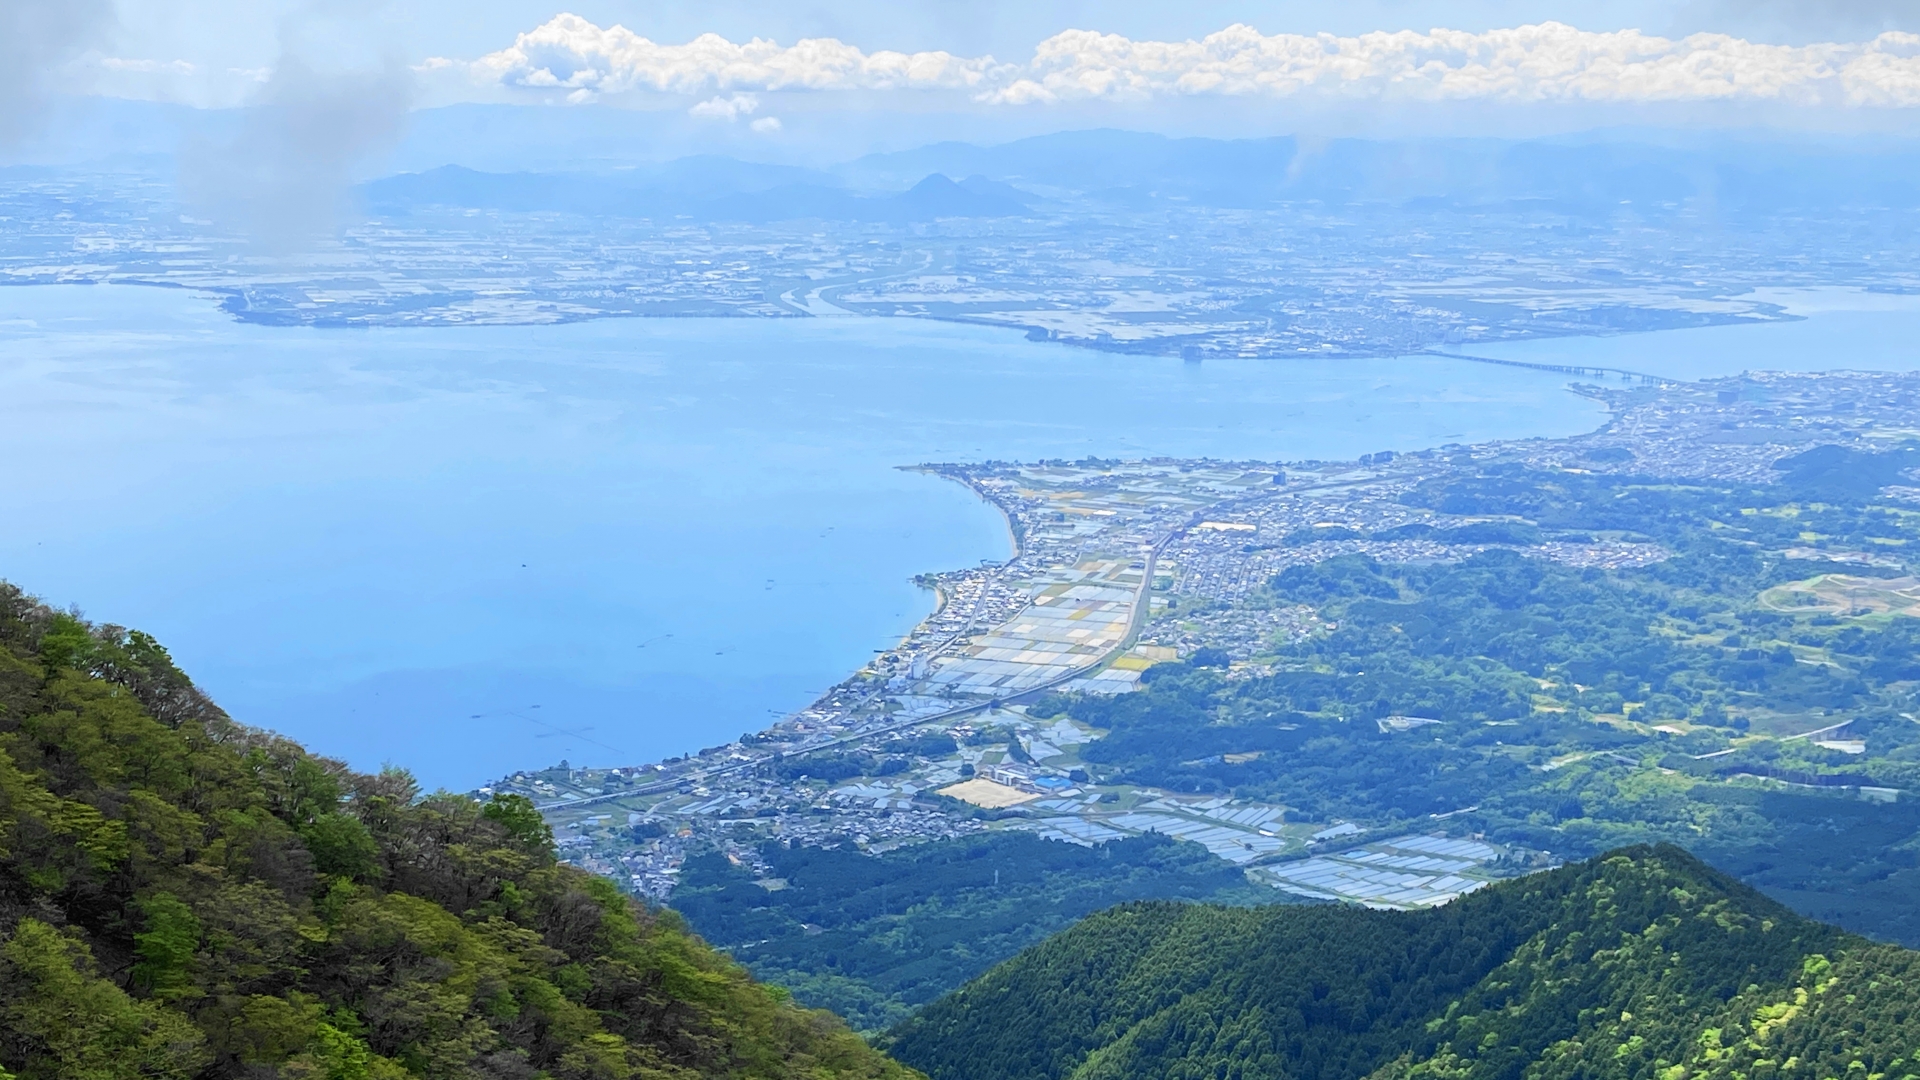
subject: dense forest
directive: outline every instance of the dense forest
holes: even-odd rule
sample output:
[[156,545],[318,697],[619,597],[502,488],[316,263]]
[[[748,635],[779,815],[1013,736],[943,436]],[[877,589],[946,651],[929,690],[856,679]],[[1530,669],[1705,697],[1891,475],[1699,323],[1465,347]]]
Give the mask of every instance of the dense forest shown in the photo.
[[528,801],[420,794],[405,772],[357,775],[284,739],[234,723],[196,689],[151,637],[56,612],[0,584],[0,1079],[75,1080],[296,1077],[329,1080],[765,1077],[910,1077],[827,1013],[803,1010],[694,938],[673,914],[644,912],[606,881],[557,863],[549,830]]
[[685,862],[672,903],[708,941],[729,949],[759,977],[789,987],[800,999],[843,1015],[859,1030],[881,1031],[993,965],[1094,911],[1125,901],[1144,899],[1205,899],[1228,902],[1285,900],[1285,895],[1247,884],[1240,870],[1197,845],[1152,833],[1091,848],[1042,839],[1027,832],[997,832],[919,844],[877,857],[846,847],[823,849],[767,843],[759,850],[769,876],[762,878],[715,852]]
[[1913,1080],[1920,1075],[1920,953],[1868,942],[1803,918],[1672,846],[1626,848],[1581,864],[1496,884],[1439,909],[1393,913],[1335,906],[1239,908],[1157,902],[1128,904],[1095,916],[993,970],[897,1027],[887,1041],[894,1054],[937,1080],[1078,1080],[1241,1078],[1516,1080],[1695,1077]]

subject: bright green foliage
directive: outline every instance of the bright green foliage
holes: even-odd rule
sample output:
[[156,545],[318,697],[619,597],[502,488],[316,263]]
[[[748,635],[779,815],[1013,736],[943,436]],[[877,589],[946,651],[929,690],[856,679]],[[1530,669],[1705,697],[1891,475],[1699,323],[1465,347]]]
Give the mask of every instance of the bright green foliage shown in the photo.
[[1506,1080],[1684,1080],[1688,1077],[1905,1080],[1920,1046],[1920,954],[1865,942],[1803,919],[1673,847],[1626,849],[1563,869],[1494,885],[1440,909],[1408,914],[1335,907],[1232,908],[1154,903],[1127,905],[1087,919],[924,1010],[892,1033],[892,1051],[938,1080],[1300,1077],[1318,1080]]
[[322,875],[358,880],[365,880],[378,866],[379,848],[364,823],[350,813],[336,811],[321,815],[297,830],[313,858],[316,871]]
[[1819,1080],[1846,1077],[1917,1080],[1920,1070],[1920,954],[1895,947],[1873,946],[1848,950],[1832,963],[1823,956],[1809,957],[1796,984],[1784,990],[1752,988],[1732,1000],[1714,1025],[1700,1029],[1684,1061],[1685,1077],[1739,1078],[1769,1075],[1785,1080]]
[[443,793],[421,799],[405,772],[358,776],[283,739],[236,725],[201,695],[150,638],[53,612],[0,585],[0,1079],[43,1080],[281,1077],[308,1080],[401,1080],[408,1077],[591,1080],[700,1077],[909,1077],[826,1014],[801,1010],[692,937],[674,915],[643,912],[605,881],[554,862],[551,837],[529,804],[483,804]]
[[169,893],[161,892],[135,903],[148,928],[134,935],[134,951],[138,959],[133,968],[133,982],[135,987],[156,998],[192,996],[194,989],[191,969],[203,928],[188,906]]
[[482,810],[483,817],[496,823],[522,848],[535,853],[552,854],[554,842],[550,828],[531,800],[524,796],[508,794],[498,797],[487,803]]
[[0,1053],[18,1069],[21,1080],[131,1080],[138,1077],[183,1078],[194,1076],[207,1059],[200,1034],[186,1018],[155,1003],[136,1000],[96,973],[87,945],[38,920],[22,918],[0,950]]

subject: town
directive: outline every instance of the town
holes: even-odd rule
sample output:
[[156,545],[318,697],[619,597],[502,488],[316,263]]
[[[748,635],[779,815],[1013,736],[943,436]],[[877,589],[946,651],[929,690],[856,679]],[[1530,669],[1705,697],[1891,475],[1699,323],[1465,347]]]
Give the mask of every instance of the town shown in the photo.
[[[45,171],[0,191],[0,216],[22,224],[0,236],[0,283],[124,283],[192,289],[215,295],[233,318],[267,325],[400,326],[565,322],[607,317],[692,316],[795,318],[865,315],[923,318],[1018,330],[1030,338],[1108,351],[1188,358],[1396,356],[1499,341],[1763,321],[1790,317],[1752,290],[1810,285],[1906,289],[1914,271],[1898,259],[1834,243],[1862,233],[1851,220],[1771,218],[1703,244],[1691,232],[1529,206],[1458,215],[1390,205],[1225,208],[1169,201],[1121,214],[1097,197],[1056,193],[1016,216],[948,218],[910,225],[812,220],[761,223],[680,215],[610,216],[380,203],[365,220],[300,255],[265,252],[179,211],[167,179],[138,172]],[[1831,250],[1828,261],[1782,260],[1781,251]]]
[[[1609,405],[1613,422],[1586,437],[1453,447],[1346,462],[1098,461],[919,466],[928,473],[967,485],[1001,509],[1019,545],[1007,562],[924,578],[940,605],[915,632],[799,713],[736,742],[656,764],[608,769],[550,768],[506,776],[478,794],[524,794],[549,817],[566,857],[659,901],[671,896],[678,867],[690,852],[718,847],[750,867],[761,843],[856,848],[875,854],[917,842],[1011,828],[1082,846],[1149,832],[1190,840],[1245,871],[1248,880],[1296,896],[1409,908],[1442,903],[1503,873],[1551,863],[1551,856],[1454,835],[1445,811],[1426,820],[1312,820],[1288,807],[1225,795],[1196,795],[1120,782],[1081,755],[1103,733],[1048,706],[1063,694],[1121,694],[1137,689],[1158,665],[1215,667],[1234,680],[1271,673],[1277,648],[1335,629],[1307,605],[1277,603],[1262,584],[1282,570],[1349,554],[1402,563],[1453,563],[1482,551],[1509,550],[1576,569],[1655,565],[1671,553],[1644,536],[1556,533],[1525,522],[1423,510],[1405,494],[1461,470],[1510,464],[1574,475],[1615,472],[1644,476],[1738,475],[1764,481],[1773,461],[1820,444],[1880,450],[1911,433],[1905,415],[1916,381],[1896,375],[1765,376],[1701,383],[1579,388]],[[1382,731],[1410,732],[1434,721],[1399,715],[1378,720]],[[1651,738],[1654,724],[1618,722]]]

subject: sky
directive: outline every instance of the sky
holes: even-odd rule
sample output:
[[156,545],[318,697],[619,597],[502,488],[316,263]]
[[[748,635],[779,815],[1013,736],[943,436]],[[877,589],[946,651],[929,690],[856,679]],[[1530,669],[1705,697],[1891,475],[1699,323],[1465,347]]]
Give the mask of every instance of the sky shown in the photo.
[[[0,0],[0,148],[60,99],[132,99],[206,108],[258,106],[233,144],[282,142],[289,179],[351,160],[372,160],[399,141],[420,109],[479,102],[648,115],[644,138],[674,151],[715,150],[782,160],[824,159],[950,137],[978,141],[1099,125],[1188,134],[1542,134],[1612,127],[1757,128],[1920,135],[1920,0],[1349,0],[1340,4],[1238,0],[984,0],[701,0]],[[230,202],[233,170],[217,158],[200,171],[209,202]]]
[[[1744,62],[1775,78],[1796,64],[1837,62],[1829,52],[1807,54],[1807,46],[1862,44],[1887,31],[1920,32],[1920,3],[1915,0],[1678,0],[1353,0],[1342,4],[1205,0],[1183,3],[1068,0],[839,0],[829,3],[711,0],[666,3],[611,0],[82,0],[3,0],[22,9],[98,8],[104,16],[85,39],[85,57],[64,75],[72,89],[221,105],[245,101],[292,47],[312,66],[447,62],[468,78],[431,80],[435,100],[507,100],[535,89],[524,80],[501,85],[465,66],[514,48],[517,39],[570,14],[576,26],[626,33],[660,46],[680,46],[709,34],[739,46],[759,39],[788,47],[809,38],[861,53],[944,54],[1000,83],[1053,75],[1055,89],[1075,72],[1061,70],[1062,33],[1079,31],[1148,48],[1205,40],[1231,27],[1244,27],[1243,37],[1358,37],[1382,32],[1450,30],[1475,35],[1553,23],[1593,35],[1633,31],[1645,37],[1682,38],[1691,34],[1726,35],[1748,49]],[[1912,60],[1920,42],[1895,39],[1883,48],[1900,61]],[[1053,65],[1040,72],[1003,69],[1035,66],[1036,50],[1052,55]],[[1907,95],[1920,95],[1920,71],[1901,72]]]
[[[866,50],[941,51],[1019,60],[1038,42],[1066,29],[1090,29],[1140,39],[1177,40],[1200,37],[1239,22],[1269,33],[1356,35],[1367,31],[1445,28],[1478,32],[1553,20],[1592,31],[1634,29],[1665,36],[1717,31],[1767,43],[1803,44],[1832,40],[1853,40],[1889,29],[1920,30],[1920,7],[1909,0],[1679,0],[1583,0],[1349,0],[1345,3],[1199,0],[1184,3],[1070,0],[837,0],[831,3],[765,0],[704,0],[694,1],[579,0],[563,7],[525,0],[417,0],[384,6],[335,4],[332,10],[364,18],[375,12],[382,43],[415,59],[436,55],[477,58],[566,9],[604,27],[619,24],[656,41],[678,43],[708,32],[741,42],[758,36],[786,43],[809,37],[833,37]],[[121,55],[160,61],[182,60],[211,69],[255,69],[272,63],[282,21],[314,6],[278,0],[120,0],[114,48]]]

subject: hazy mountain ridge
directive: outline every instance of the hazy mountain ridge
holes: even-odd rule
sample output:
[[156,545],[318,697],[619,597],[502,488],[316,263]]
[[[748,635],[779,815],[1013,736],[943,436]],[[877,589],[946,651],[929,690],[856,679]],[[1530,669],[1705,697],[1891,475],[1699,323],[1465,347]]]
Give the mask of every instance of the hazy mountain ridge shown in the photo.
[[1338,203],[1427,201],[1459,206],[1546,201],[1560,207],[1612,213],[1623,201],[1643,206],[1699,200],[1731,211],[1860,204],[1912,207],[1920,197],[1913,169],[1920,151],[1900,144],[1872,146],[1787,139],[1740,141],[1717,139],[1684,146],[1630,136],[1543,139],[1312,139],[1289,136],[1243,139],[1175,138],[1149,133],[1107,129],[1064,132],[989,146],[947,142],[896,153],[868,155],[837,170],[851,179],[871,184],[929,171],[961,171],[1032,186],[1056,187],[1089,194],[1131,191],[1219,206],[1257,206],[1292,200]]
[[759,165],[722,158],[699,158],[674,162],[663,168],[635,174],[528,173],[486,173],[449,165],[423,173],[398,175],[370,183],[363,190],[371,211],[403,214],[422,209],[448,208],[646,218],[688,217],[703,221],[764,222],[814,218],[825,220],[903,224],[949,217],[1001,217],[1022,214],[1028,209],[1015,188],[976,176],[958,182],[940,173],[930,173],[906,191],[890,195],[863,195],[841,189],[829,177],[798,169]]
[[[1604,214],[1625,201],[1641,207],[1689,201],[1731,212],[1870,206],[1909,209],[1920,205],[1920,146],[1912,140],[1765,132],[1739,133],[1622,129],[1543,137],[1334,138],[1288,135],[1225,139],[1100,128],[1032,135],[1003,142],[946,140],[907,149],[781,163],[781,145],[725,137],[682,116],[625,110],[465,104],[417,110],[408,116],[408,133],[384,160],[362,163],[391,179],[451,166],[498,175],[532,174],[600,179],[701,173],[700,163],[731,163],[712,174],[714,197],[798,184],[870,194],[900,192],[930,174],[983,177],[1021,187],[1120,198],[1171,199],[1225,207],[1270,205],[1279,201],[1434,201],[1463,206],[1542,202]],[[171,177],[181,158],[234,140],[250,117],[247,109],[199,109],[157,102],[77,98],[59,103],[56,122],[16,151],[13,160],[68,169],[133,170]]]
[[[678,213],[718,220],[774,221],[803,217],[877,221],[930,220],[935,216],[1003,216],[1022,212],[1038,192],[1126,206],[1166,201],[1224,208],[1257,208],[1292,202],[1404,204],[1423,209],[1527,206],[1585,215],[1611,215],[1627,204],[1642,213],[1687,204],[1733,213],[1869,206],[1920,207],[1920,149],[1795,141],[1717,142],[1685,147],[1649,141],[1583,139],[1305,139],[1293,136],[1225,140],[1103,129],[1063,132],[988,146],[953,142],[866,156],[829,168],[802,168],[706,154],[614,171],[479,173],[458,165],[383,178],[365,187],[375,210],[415,206],[429,193],[446,205],[505,210],[563,210],[611,214]],[[917,217],[886,209],[888,194],[938,176],[972,178],[964,186],[981,197]],[[429,183],[439,173],[470,177],[464,185]]]
[[1920,953],[1866,942],[1796,915],[1672,846],[1623,849],[1575,866],[1494,885],[1443,908],[1411,914],[1345,907],[1245,909],[1159,903],[1132,904],[1094,917],[1007,962],[894,1030],[889,1047],[900,1059],[943,1078],[1294,1077],[1617,1077],[1760,1076],[1920,1076]]

